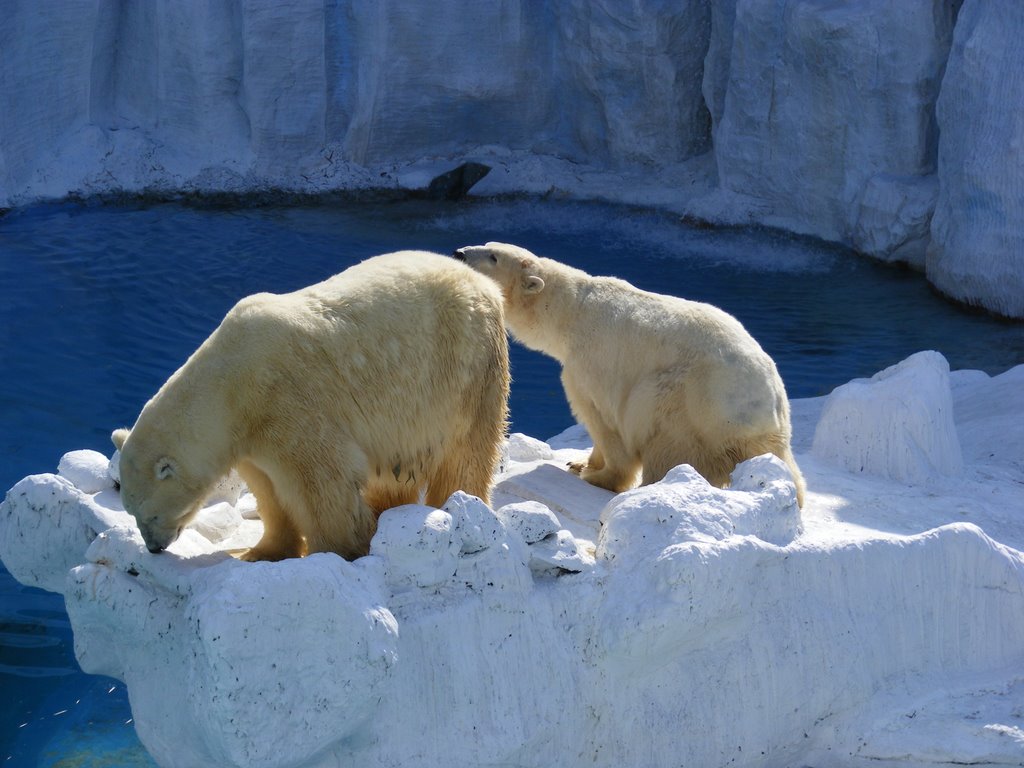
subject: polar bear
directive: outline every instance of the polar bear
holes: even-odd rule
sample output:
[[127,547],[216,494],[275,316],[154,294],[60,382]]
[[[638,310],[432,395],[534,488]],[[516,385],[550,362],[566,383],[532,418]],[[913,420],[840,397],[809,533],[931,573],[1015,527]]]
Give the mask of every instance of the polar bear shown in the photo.
[[285,295],[259,294],[240,300],[211,335],[144,407],[133,428],[112,434],[120,453],[120,492],[126,509],[135,517],[149,551],[158,552],[170,545],[194,516],[217,481],[235,467],[256,498],[265,533],[243,560],[275,560],[329,550],[351,559],[367,553],[380,511],[425,497],[425,503],[439,508],[456,489],[487,499],[507,425],[508,351],[501,295],[493,282],[444,255],[408,250],[371,258],[321,283]]
[[633,486],[639,469],[642,485],[657,482],[675,465],[689,463],[714,485],[724,488],[739,461],[772,452],[788,465],[796,485],[799,504],[803,504],[804,482],[791,451],[791,425],[788,398],[775,364],[735,318],[714,306],[643,291],[620,279],[597,277],[510,244],[495,243],[458,249],[453,256],[496,281],[504,295],[506,324],[515,338],[527,346],[550,355],[562,363],[562,382],[574,415],[588,430],[595,445],[587,461],[570,466],[591,484],[617,492]]

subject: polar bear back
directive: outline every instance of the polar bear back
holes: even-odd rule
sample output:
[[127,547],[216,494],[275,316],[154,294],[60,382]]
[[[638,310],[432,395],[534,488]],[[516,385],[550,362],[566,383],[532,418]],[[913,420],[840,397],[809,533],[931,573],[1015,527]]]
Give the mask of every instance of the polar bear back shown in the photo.
[[459,423],[465,420],[457,393],[471,389],[495,359],[489,350],[500,343],[492,338],[503,333],[501,295],[491,282],[450,259],[429,252],[405,251],[372,258],[322,282],[288,294],[257,294],[242,300],[230,311],[217,333],[223,337],[223,345],[233,350],[248,349],[248,373],[260,383],[256,394],[263,409],[276,392],[294,409],[297,396],[309,398],[323,420],[329,420],[332,413],[343,414],[344,422],[336,427],[359,437],[368,453],[387,453],[397,431],[405,434],[426,451],[439,422]]
[[564,307],[572,307],[571,332],[559,323],[557,332],[566,345],[562,362],[566,371],[600,401],[603,412],[629,433],[634,425],[647,424],[658,418],[655,411],[667,389],[684,388],[692,412],[703,414],[698,424],[710,433],[719,433],[723,425],[758,432],[769,426],[779,428],[788,422],[788,401],[774,362],[736,318],[712,305],[644,291],[616,278],[588,277],[588,283]]

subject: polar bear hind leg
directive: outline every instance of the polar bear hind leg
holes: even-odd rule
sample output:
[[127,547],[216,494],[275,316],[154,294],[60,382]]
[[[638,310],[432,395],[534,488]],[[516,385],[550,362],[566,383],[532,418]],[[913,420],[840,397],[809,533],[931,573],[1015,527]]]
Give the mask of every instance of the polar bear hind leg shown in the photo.
[[671,469],[680,464],[690,464],[712,485],[722,488],[728,487],[732,473],[738,464],[753,457],[769,453],[775,455],[787,464],[796,486],[798,505],[803,507],[805,484],[786,439],[776,434],[767,434],[757,437],[747,438],[737,443],[718,444],[713,451],[692,436],[676,435],[656,435],[644,449],[642,486],[660,481]]
[[660,481],[674,467],[681,464],[689,464],[712,484],[721,487],[728,483],[729,475],[734,464],[722,473],[730,459],[720,454],[716,455],[708,452],[693,435],[660,432],[650,439],[643,449],[641,485],[648,485]]
[[434,474],[429,480],[425,497],[425,505],[441,509],[454,492],[461,490],[468,494],[478,497],[486,503],[490,504],[490,490],[493,474],[494,463],[489,461],[486,455],[481,455],[480,451],[486,451],[490,446],[476,434],[462,440],[461,450],[448,450]]
[[376,529],[377,515],[365,501],[358,478],[348,477],[328,488],[309,488],[307,508],[313,511],[310,517],[309,530],[306,536],[309,553],[324,552],[334,552],[349,560],[366,555],[369,551],[370,541]]
[[[471,392],[466,394],[466,412],[470,416],[462,435],[449,437],[448,442],[443,448],[443,455],[436,469],[428,479],[425,502],[429,506],[441,508],[455,491],[461,490],[490,504],[490,491],[500,458],[500,449],[507,422],[507,399],[485,396],[496,387],[504,387],[507,392],[507,374],[495,367],[484,374],[484,380]],[[488,381],[494,377],[504,377],[505,383]]]
[[413,486],[408,485],[397,487],[392,485],[380,484],[370,482],[363,493],[364,499],[369,508],[378,516],[386,510],[405,505],[418,503],[421,489],[419,485]]

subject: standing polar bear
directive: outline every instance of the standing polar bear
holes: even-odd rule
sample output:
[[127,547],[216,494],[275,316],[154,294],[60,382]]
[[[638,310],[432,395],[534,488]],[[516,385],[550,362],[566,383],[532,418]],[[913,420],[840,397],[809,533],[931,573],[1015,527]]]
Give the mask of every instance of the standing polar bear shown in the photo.
[[506,322],[513,335],[525,345],[554,357],[563,365],[562,380],[574,416],[587,428],[595,444],[587,462],[571,466],[589,483],[617,492],[631,487],[640,469],[643,484],[655,483],[677,464],[689,463],[715,486],[724,487],[738,462],[765,453],[773,453],[787,464],[796,483],[798,503],[803,504],[804,482],[790,449],[791,429],[789,403],[774,362],[735,318],[710,305],[643,291],[617,278],[597,277],[509,244],[490,243],[456,250],[455,257],[498,282],[504,297]]
[[409,251],[373,257],[323,282],[286,295],[258,294],[241,300],[203,344],[145,406],[132,430],[117,430],[112,437],[120,450],[121,494],[126,510],[134,515],[149,551],[159,552],[175,540],[219,479],[235,467],[255,496],[265,529],[261,539],[242,559],[275,560],[329,550],[350,559],[367,553],[380,511],[425,497],[426,504],[439,507],[458,489],[487,500],[506,428],[509,366],[501,296],[493,282],[443,255]]

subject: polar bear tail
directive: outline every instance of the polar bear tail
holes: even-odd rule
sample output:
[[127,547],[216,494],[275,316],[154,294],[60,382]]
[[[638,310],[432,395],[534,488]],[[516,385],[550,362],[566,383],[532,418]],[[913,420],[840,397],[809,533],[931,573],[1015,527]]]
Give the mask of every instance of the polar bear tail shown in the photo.
[[786,463],[789,469],[796,487],[797,501],[799,507],[803,509],[806,490],[806,483],[793,455],[791,448],[787,445],[783,451],[775,454]]

